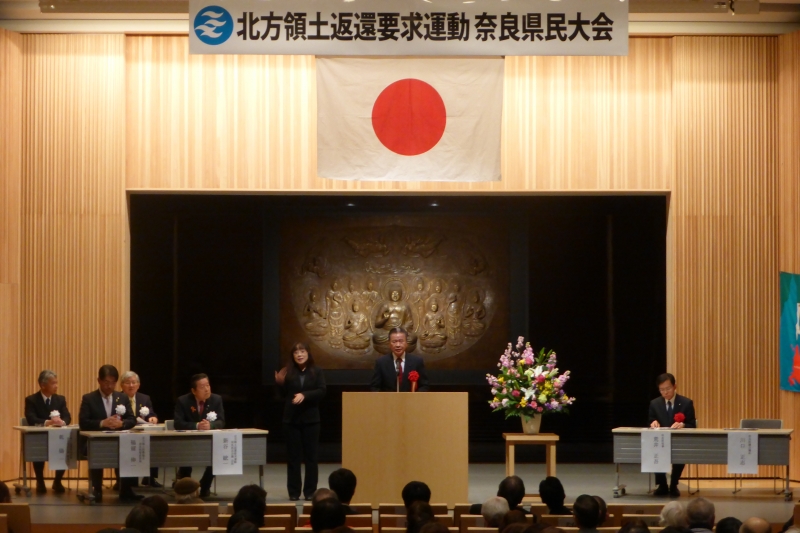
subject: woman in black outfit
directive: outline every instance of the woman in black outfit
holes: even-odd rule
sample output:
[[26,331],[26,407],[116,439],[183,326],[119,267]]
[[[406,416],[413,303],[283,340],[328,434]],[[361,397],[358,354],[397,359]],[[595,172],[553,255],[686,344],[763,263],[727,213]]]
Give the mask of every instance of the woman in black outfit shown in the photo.
[[[295,501],[300,499],[301,490],[306,500],[310,500],[317,488],[318,478],[318,446],[320,431],[319,404],[326,392],[326,386],[322,369],[315,365],[313,357],[306,344],[298,342],[293,345],[291,355],[291,362],[274,375],[276,384],[281,387],[285,401],[283,420],[286,435],[287,453],[287,487],[290,500]],[[301,486],[300,464],[305,459],[305,480]]]

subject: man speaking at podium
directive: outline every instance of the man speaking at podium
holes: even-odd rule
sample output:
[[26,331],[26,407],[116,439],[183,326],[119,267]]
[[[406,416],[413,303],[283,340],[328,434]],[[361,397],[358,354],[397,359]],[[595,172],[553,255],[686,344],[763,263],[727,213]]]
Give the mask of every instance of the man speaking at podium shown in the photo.
[[429,390],[428,380],[423,359],[417,356],[405,353],[408,346],[406,330],[400,327],[395,327],[390,331],[389,340],[391,352],[378,358],[375,363],[374,371],[370,385],[371,392],[411,392],[411,384],[408,378],[410,372],[418,373],[417,391],[425,392]]
[[[676,393],[675,378],[671,373],[665,373],[658,376],[657,383],[661,397],[652,400],[649,407],[649,419],[651,428],[667,428],[680,429],[685,427],[690,428],[696,428],[696,418],[692,400]],[[666,473],[655,473],[657,488],[653,495],[660,496],[669,495],[675,497],[681,496],[677,486],[685,464],[673,464],[669,488],[667,488]]]

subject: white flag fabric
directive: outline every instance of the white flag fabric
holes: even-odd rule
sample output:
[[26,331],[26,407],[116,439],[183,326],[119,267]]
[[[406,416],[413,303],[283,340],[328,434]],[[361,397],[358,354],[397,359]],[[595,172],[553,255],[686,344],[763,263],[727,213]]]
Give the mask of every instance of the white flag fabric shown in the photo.
[[318,58],[316,63],[318,104],[318,176],[326,178],[360,180],[404,181],[500,181],[501,132],[504,62],[502,58],[409,58],[386,59],[352,58]]

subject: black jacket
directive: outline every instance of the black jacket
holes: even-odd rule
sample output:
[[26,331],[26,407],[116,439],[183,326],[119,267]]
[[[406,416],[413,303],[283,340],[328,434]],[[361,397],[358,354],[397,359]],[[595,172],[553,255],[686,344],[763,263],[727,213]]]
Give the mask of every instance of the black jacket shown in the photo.
[[[315,365],[313,372],[308,369],[301,374],[305,376],[301,386],[299,371],[293,376],[288,373],[284,385],[279,388],[285,400],[283,422],[299,424],[320,422],[319,404],[326,394],[326,385],[323,370]],[[305,401],[296,405],[291,403],[296,393],[302,393]]]
[[[108,418],[100,391],[96,390],[83,396],[79,413],[79,426],[82,431],[99,431],[108,429],[101,427],[101,422]],[[125,414],[121,416],[123,425],[120,429],[129,429],[135,426],[136,422],[131,409],[129,401],[127,396],[120,392],[112,392],[112,398],[113,402],[112,409],[112,416],[115,414],[117,405],[124,405],[126,409]]]
[[61,419],[68,425],[71,423],[71,415],[68,409],[65,397],[57,394],[52,395],[50,399],[50,407],[46,406],[41,393],[38,392],[25,398],[25,415],[28,425],[32,426],[39,425],[44,425],[49,418],[49,414],[54,410],[59,411]]
[[222,399],[219,395],[213,394],[206,400],[204,410],[202,416],[199,414],[197,401],[194,395],[190,393],[179,397],[175,405],[174,418],[175,430],[193,430],[197,428],[197,424],[202,420],[206,418],[207,413],[212,411],[216,413],[217,419],[211,423],[211,429],[221,429],[225,428],[225,414]]
[[[373,374],[370,385],[371,391],[376,392],[384,391],[389,392],[396,392],[396,387],[397,377],[393,354],[387,354],[380,357],[376,360]],[[417,385],[417,391],[424,392],[429,390],[428,379],[423,360],[421,357],[406,353],[403,374],[400,389],[401,392],[411,392],[411,387],[408,378],[408,374],[413,371],[417,371],[419,375],[419,379]]]
[[146,422],[150,417],[154,417],[159,418],[155,411],[150,398],[148,395],[138,392],[137,391],[135,398],[136,406],[136,417],[141,417],[140,412],[141,407],[146,407],[149,409],[149,413],[146,417],[142,417]]
[[671,419],[667,416],[666,403],[663,397],[659,397],[651,401],[649,408],[648,421],[649,424],[657,419],[661,427],[670,427],[674,422],[674,415],[678,413],[683,413],[685,417],[684,424],[687,428],[697,428],[695,412],[692,399],[676,394],[673,398],[673,418]]

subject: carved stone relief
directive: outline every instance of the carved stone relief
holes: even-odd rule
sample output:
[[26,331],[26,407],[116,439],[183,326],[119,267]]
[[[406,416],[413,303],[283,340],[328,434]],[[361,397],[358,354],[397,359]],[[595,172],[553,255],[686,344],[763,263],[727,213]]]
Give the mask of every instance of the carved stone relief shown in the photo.
[[[389,330],[399,326],[409,331],[409,351],[434,362],[449,358],[473,348],[491,330],[500,305],[507,306],[507,241],[504,235],[496,235],[497,228],[482,227],[480,223],[460,224],[456,218],[447,223],[416,217],[401,223],[386,224],[386,218],[374,217],[357,224],[321,224],[321,228],[313,228],[313,223],[295,225],[285,231],[283,256],[282,291],[290,300],[283,305],[282,321],[288,321],[286,334],[311,340],[315,357],[325,354],[341,362],[343,368],[365,367],[381,354],[389,353]],[[500,323],[503,329],[507,323],[504,316]]]

